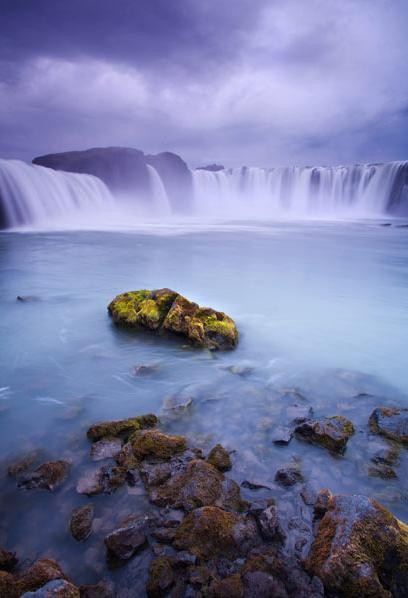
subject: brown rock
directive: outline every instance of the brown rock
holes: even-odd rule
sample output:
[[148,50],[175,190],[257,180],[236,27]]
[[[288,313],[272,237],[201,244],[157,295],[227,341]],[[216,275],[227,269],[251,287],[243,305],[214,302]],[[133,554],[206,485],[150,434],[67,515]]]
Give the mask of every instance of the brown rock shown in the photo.
[[217,444],[210,452],[206,460],[217,469],[222,472],[229,471],[232,467],[231,459],[229,454],[226,450],[221,444]]
[[262,542],[255,522],[253,518],[229,512],[214,506],[207,506],[194,510],[185,517],[178,529],[174,544],[176,548],[186,550],[200,558],[208,559],[220,556],[233,559],[244,555],[252,548]]
[[295,429],[296,436],[301,439],[324,447],[333,452],[339,453],[343,453],[349,439],[355,432],[353,424],[348,420],[342,416],[334,416],[320,420],[309,420],[298,425]]
[[18,561],[18,560],[15,553],[13,552],[8,551],[4,549],[0,548],[0,570],[7,571],[9,572],[13,570],[16,565]]
[[16,598],[21,595],[19,591],[17,583],[15,579],[11,573],[4,571],[0,571],[0,598]]
[[83,541],[88,538],[92,531],[93,518],[94,514],[94,510],[93,505],[85,505],[74,510],[71,516],[70,524],[70,528],[72,536],[78,541]]
[[57,562],[50,559],[40,559],[33,564],[30,568],[21,575],[17,583],[19,592],[22,594],[25,592],[34,591],[40,588],[50,581],[58,579],[67,579],[65,575],[62,571]]
[[149,568],[149,576],[147,584],[147,594],[149,598],[160,598],[167,595],[168,592],[173,585],[175,580],[175,578],[172,567],[172,563],[170,559],[163,556],[161,556],[153,560]]
[[233,510],[240,510],[243,506],[238,485],[233,481],[227,478],[207,462],[197,459],[189,462],[182,468],[159,486],[147,487],[151,501],[160,506],[170,506],[174,508],[182,508],[187,511],[203,506],[214,505]]
[[122,561],[130,559],[137,551],[145,546],[146,542],[146,522],[142,519],[134,521],[115,530],[107,536],[104,541],[107,549],[107,556],[108,560],[117,560]]
[[370,416],[369,420],[369,424],[372,431],[385,437],[403,444],[408,444],[408,408],[397,408],[381,407],[374,410]]
[[321,578],[328,593],[337,595],[387,598],[391,596],[400,597],[408,595],[408,528],[377,502],[367,497],[358,495],[349,496],[335,495],[330,498],[328,508],[320,522],[307,563],[308,570]]

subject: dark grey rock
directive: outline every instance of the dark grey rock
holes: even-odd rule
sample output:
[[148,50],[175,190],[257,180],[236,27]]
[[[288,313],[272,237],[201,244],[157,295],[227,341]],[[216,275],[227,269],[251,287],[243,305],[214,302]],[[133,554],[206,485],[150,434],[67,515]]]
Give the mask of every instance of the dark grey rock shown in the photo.
[[375,409],[372,413],[369,419],[369,424],[372,431],[385,437],[403,444],[408,444],[408,408],[381,407]]
[[108,560],[117,560],[122,561],[130,559],[134,554],[145,546],[147,540],[146,535],[146,523],[144,519],[140,519],[115,530],[107,536],[104,541],[107,549],[107,556]]

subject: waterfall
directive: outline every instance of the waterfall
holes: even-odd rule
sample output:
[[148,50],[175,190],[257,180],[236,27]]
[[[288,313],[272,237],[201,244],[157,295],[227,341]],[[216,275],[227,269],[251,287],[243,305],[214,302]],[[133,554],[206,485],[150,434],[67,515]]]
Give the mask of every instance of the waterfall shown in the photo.
[[169,199],[164,185],[162,180],[157,171],[154,167],[149,164],[146,164],[148,171],[150,180],[150,184],[152,195],[153,203],[155,211],[158,215],[165,216],[171,214],[171,209]]
[[12,227],[24,224],[64,224],[69,219],[77,216],[93,218],[103,209],[113,204],[114,199],[105,184],[95,176],[57,171],[44,167],[29,164],[16,160],[0,160],[0,227]]
[[[351,218],[380,217],[387,214],[408,216],[408,162],[391,162],[393,163],[327,167],[294,167],[267,169],[248,167],[215,171],[203,169],[192,171],[193,187],[189,214],[201,218],[251,219],[296,218]],[[60,171],[15,160],[0,160],[0,228],[11,228],[22,225],[45,226],[79,226],[135,224],[151,219],[162,219],[171,216],[171,208],[166,188],[171,172],[162,179],[155,168],[146,163],[150,186],[141,196],[139,191],[130,192],[124,197],[114,195],[100,178],[92,175]]]
[[214,172],[201,169],[192,172],[194,192],[194,209],[199,213],[216,216],[242,218],[257,217],[268,218],[289,216],[298,217],[372,217],[384,215],[388,212],[408,212],[408,162],[391,162],[393,163],[327,167],[293,167],[270,169],[247,167]]

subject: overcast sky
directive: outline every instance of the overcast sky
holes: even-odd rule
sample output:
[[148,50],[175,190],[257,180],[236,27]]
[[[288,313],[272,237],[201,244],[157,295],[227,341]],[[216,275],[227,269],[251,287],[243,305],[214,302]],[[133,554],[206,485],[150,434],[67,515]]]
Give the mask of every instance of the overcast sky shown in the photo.
[[247,165],[324,164],[408,159],[408,0],[0,0],[0,157],[15,157],[28,160],[39,154],[98,146],[119,145],[141,148],[148,153],[169,150],[178,153],[192,166],[217,161],[229,166]]

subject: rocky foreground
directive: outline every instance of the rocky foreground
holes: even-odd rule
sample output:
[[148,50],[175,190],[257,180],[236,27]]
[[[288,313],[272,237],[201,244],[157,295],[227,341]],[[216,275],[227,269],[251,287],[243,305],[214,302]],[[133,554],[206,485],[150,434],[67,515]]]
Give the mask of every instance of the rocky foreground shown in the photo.
[[[107,568],[125,567],[132,559],[144,556],[148,573],[145,591],[149,597],[223,597],[227,598],[260,597],[320,597],[324,596],[401,597],[408,595],[408,527],[372,498],[359,495],[333,495],[328,488],[315,492],[306,485],[301,486],[300,494],[313,522],[312,530],[298,525],[293,531],[301,532],[294,549],[290,530],[284,529],[273,495],[249,503],[241,497],[240,486],[226,474],[232,467],[230,454],[218,444],[206,456],[201,449],[192,447],[184,436],[168,434],[161,430],[156,415],[149,414],[128,419],[97,423],[87,430],[92,461],[106,461],[97,469],[81,475],[76,483],[76,492],[84,496],[84,504],[73,511],[67,529],[78,542],[86,542],[93,530],[96,507],[86,498],[101,494],[111,494],[124,485],[143,488],[152,508],[144,515],[135,513],[127,517],[104,538]],[[10,598],[34,596],[43,598],[110,597],[122,595],[110,582],[104,581],[92,586],[77,586],[65,573],[56,560],[40,559],[29,567],[19,566],[18,555],[3,548],[0,552],[0,596]],[[9,466],[9,472],[22,491],[41,490],[55,491],[63,485],[70,474],[70,464],[63,460],[36,464],[39,455],[31,454]],[[289,432],[330,452],[341,455],[354,431],[352,423],[341,416],[318,420],[298,416]],[[369,423],[373,432],[391,439],[395,447],[407,443],[408,409],[377,408],[371,415]],[[303,474],[295,462],[278,470],[275,478],[280,485],[291,486],[303,483]],[[139,579],[134,579],[134,596],[143,595]],[[241,486],[255,489],[256,485],[246,480]]]

